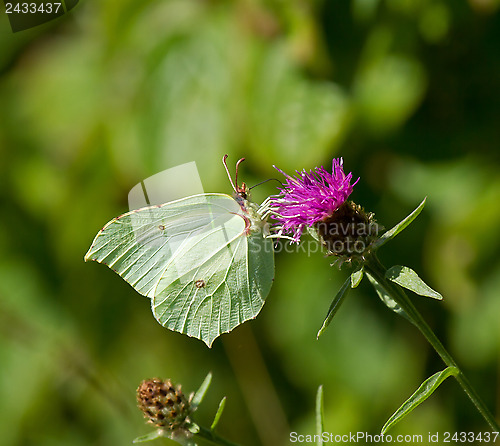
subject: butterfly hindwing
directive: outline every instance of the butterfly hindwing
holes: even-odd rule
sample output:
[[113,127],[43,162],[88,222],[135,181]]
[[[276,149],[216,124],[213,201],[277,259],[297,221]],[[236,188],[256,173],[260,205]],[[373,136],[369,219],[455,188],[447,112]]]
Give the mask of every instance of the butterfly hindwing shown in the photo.
[[155,316],[160,323],[168,328],[203,340],[209,345],[221,334],[229,331],[245,321],[256,317],[263,305],[272,284],[274,269],[271,240],[264,238],[261,233],[245,235],[245,221],[238,215],[234,215],[232,219],[216,229],[214,233],[185,250],[184,254],[187,258],[195,251],[202,251],[207,254],[197,262],[184,261],[182,256],[177,259],[179,263],[193,265],[191,269],[181,276],[166,273],[159,281],[152,304]]

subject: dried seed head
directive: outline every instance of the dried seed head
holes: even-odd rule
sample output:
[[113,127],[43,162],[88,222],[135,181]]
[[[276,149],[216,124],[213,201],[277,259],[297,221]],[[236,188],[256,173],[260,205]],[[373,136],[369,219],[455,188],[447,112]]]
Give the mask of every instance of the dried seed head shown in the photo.
[[190,399],[187,399],[181,390],[181,385],[175,387],[170,380],[163,381],[157,378],[144,380],[137,389],[137,397],[138,405],[148,422],[160,428],[172,431],[184,431],[188,434],[187,428],[191,421],[189,417],[193,411],[190,404]]

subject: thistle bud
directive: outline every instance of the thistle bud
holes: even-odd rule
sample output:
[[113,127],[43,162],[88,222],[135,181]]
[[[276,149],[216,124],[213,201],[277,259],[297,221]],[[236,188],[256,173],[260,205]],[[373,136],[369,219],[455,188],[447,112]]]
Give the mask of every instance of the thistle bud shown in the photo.
[[155,377],[154,379],[144,380],[137,389],[137,397],[138,405],[148,422],[160,428],[174,432],[179,432],[183,431],[188,434],[187,427],[191,424],[190,416],[193,411],[190,404],[191,396],[189,399],[182,393],[180,385],[175,387],[170,380],[163,381]]

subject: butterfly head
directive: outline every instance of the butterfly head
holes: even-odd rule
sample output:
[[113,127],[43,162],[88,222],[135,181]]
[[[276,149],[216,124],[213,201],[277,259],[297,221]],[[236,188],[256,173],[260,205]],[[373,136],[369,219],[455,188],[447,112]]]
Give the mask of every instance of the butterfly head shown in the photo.
[[236,195],[245,200],[247,200],[249,199],[250,191],[246,184],[242,182],[241,186],[237,186]]
[[242,212],[238,214],[245,220],[245,233],[248,235],[256,233],[269,234],[269,225],[266,221],[266,218],[262,216],[262,212],[258,205],[250,201],[250,188],[244,183],[238,184],[238,173],[239,165],[245,160],[242,157],[236,164],[236,169],[235,180],[233,181],[226,163],[227,155],[223,156],[223,163],[232,186],[235,192],[233,196],[234,200],[238,203]]

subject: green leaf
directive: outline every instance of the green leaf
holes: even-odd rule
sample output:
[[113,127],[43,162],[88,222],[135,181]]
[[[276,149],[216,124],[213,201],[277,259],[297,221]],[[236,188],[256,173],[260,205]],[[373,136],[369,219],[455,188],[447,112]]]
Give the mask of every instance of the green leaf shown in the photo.
[[200,426],[197,424],[193,422],[191,422],[186,426],[187,430],[193,434],[200,432]]
[[312,227],[306,226],[306,231],[315,241],[320,242],[320,238],[317,229],[316,229]]
[[449,367],[441,371],[436,373],[426,380],[421,385],[411,397],[403,403],[403,404],[389,419],[382,428],[381,435],[385,434],[388,430],[407,415],[430,396],[445,379],[450,376],[456,376],[459,374],[459,370],[455,367]]
[[195,393],[191,402],[191,405],[194,411],[199,405],[200,405],[211,383],[212,375],[210,371],[205,378],[203,382],[199,388]]
[[391,229],[383,234],[373,245],[374,249],[378,249],[401,232],[403,230],[412,223],[415,218],[419,215],[423,208],[427,199],[425,198],[416,209],[409,215],[403,220]]
[[443,299],[442,295],[431,288],[411,269],[405,266],[395,265],[387,270],[385,274],[386,278],[405,288],[410,290],[419,295],[433,298],[439,300]]
[[317,338],[322,334],[330,323],[333,318],[340,307],[346,295],[348,289],[351,282],[351,276],[349,276],[335,296],[329,309],[326,317],[324,321],[320,330],[318,331]]
[[321,384],[318,388],[316,398],[316,434],[318,435],[318,439],[317,446],[323,446],[323,442],[322,438],[324,430],[324,422],[323,399],[323,387]]
[[210,430],[213,432],[216,428],[222,415],[223,411],[225,407],[226,399],[226,397],[223,397],[219,405],[218,409],[216,413],[212,424]]
[[380,298],[385,305],[390,309],[414,324],[414,322],[408,315],[391,296],[387,291],[371,274],[367,272],[367,276],[372,285]]
[[356,288],[362,280],[364,271],[362,266],[360,269],[351,274],[350,279],[351,277],[351,288]]
[[145,442],[154,440],[158,438],[163,437],[163,433],[162,431],[158,429],[159,430],[154,431],[142,436],[138,437],[137,438],[133,440],[133,443]]

